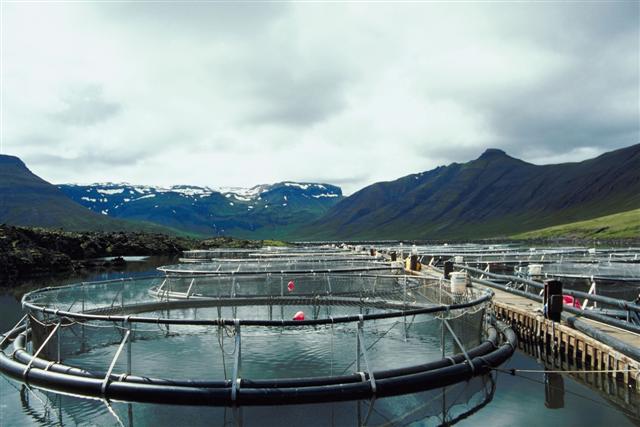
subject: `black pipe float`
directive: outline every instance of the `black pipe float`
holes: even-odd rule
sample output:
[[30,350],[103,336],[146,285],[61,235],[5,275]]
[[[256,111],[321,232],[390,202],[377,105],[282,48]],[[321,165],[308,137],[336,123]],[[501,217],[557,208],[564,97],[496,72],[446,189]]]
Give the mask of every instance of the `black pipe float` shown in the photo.
[[[17,361],[26,365],[30,363],[32,367],[75,376],[104,379],[107,374],[103,371],[90,371],[57,363],[52,365],[49,361],[39,358],[35,358],[25,350],[26,339],[24,333],[15,338],[13,358]],[[282,387],[297,387],[314,385],[326,385],[361,382],[363,377],[358,374],[351,374],[331,377],[316,377],[285,379],[265,379],[257,380],[241,379],[241,387],[257,388]],[[214,388],[230,387],[231,380],[205,381],[189,380],[161,379],[128,375],[121,379],[120,375],[112,374],[110,379],[114,381],[118,380],[135,383],[181,386],[207,387]],[[462,353],[439,360],[414,366],[378,371],[373,374],[376,379],[412,374],[445,367],[464,362],[465,357]],[[482,356],[497,348],[499,337],[495,327],[489,327],[488,332],[488,337],[480,344],[466,352],[470,358]],[[365,373],[365,378],[369,380],[369,375]]]
[[[591,294],[580,291],[565,288],[562,293],[576,297],[584,298],[610,305],[629,311],[640,313],[640,306],[632,302],[613,298],[595,294]],[[504,280],[515,280],[526,285],[529,285],[538,289],[542,290],[544,286],[543,283],[538,282],[524,278],[514,276],[498,274],[489,272],[469,266],[456,264],[456,267],[487,276]]]
[[[41,359],[34,359],[30,369],[26,371],[27,363],[9,358],[4,352],[0,352],[0,370],[7,375],[45,389],[89,397],[141,402],[198,405],[262,405],[307,403],[363,399],[396,395],[442,387],[469,379],[476,375],[485,374],[511,357],[517,344],[515,332],[501,323],[501,333],[506,342],[496,348],[498,335],[494,328],[487,340],[467,353],[472,361],[471,365],[463,355],[412,367],[375,372],[376,388],[374,393],[369,376],[357,374],[346,376],[351,382],[335,383],[333,378],[266,380],[241,380],[236,399],[232,401],[230,381],[211,382],[207,387],[196,382],[163,380],[129,376],[124,378],[113,375],[102,393],[104,378],[84,370],[54,364],[45,370],[41,363],[51,364]],[[23,336],[16,344],[20,345],[24,343],[26,331],[12,331],[9,340]],[[23,353],[15,352],[21,360],[25,358],[24,349]],[[3,350],[9,343],[6,339]]]

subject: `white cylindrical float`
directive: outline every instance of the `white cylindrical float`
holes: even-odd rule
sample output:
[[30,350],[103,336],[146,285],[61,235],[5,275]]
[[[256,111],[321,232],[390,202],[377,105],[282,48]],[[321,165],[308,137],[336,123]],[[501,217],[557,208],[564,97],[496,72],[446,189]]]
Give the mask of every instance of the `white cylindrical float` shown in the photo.
[[464,259],[464,257],[462,256],[454,256],[454,263],[457,264],[462,264]]
[[466,293],[467,281],[467,272],[452,272],[450,275],[450,289],[451,293],[459,295]]
[[542,271],[543,265],[541,264],[529,264],[528,267],[528,272],[529,276],[533,277],[534,276],[540,276],[542,275]]
[[595,255],[596,253],[596,248],[590,248],[589,247],[588,252],[590,255]]

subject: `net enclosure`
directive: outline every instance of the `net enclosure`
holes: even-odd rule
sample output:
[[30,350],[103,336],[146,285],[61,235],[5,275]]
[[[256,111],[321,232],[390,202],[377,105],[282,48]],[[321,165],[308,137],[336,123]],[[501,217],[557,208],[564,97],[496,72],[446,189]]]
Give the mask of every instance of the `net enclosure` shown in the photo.
[[262,273],[289,273],[350,272],[381,271],[399,272],[404,268],[401,262],[389,262],[367,259],[341,257],[337,258],[317,258],[302,257],[287,259],[272,258],[258,259],[219,259],[196,264],[190,263],[177,264],[159,267],[158,270],[166,274],[195,274],[218,275],[236,275]]
[[381,270],[318,271],[310,269],[268,269],[230,275],[227,261],[217,263],[227,274],[197,273],[189,269],[164,269],[165,275],[76,284],[34,291],[24,296],[25,320],[3,336],[0,357],[0,369],[6,374],[42,388],[90,397],[133,401],[199,405],[243,405],[320,402],[382,397],[441,387],[487,373],[512,355],[516,338],[512,331],[485,316],[493,292],[485,289],[470,288],[452,294],[447,280],[405,275],[388,264]]

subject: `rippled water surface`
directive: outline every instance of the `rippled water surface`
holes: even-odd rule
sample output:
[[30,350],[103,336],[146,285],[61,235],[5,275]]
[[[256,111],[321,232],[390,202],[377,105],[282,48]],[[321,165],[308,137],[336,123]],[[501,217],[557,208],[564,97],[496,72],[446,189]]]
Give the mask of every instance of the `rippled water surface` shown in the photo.
[[[109,406],[105,402],[28,389],[20,383],[0,376],[0,426],[41,425],[97,425],[184,426],[213,425],[279,426],[434,425],[455,422],[459,425],[522,426],[556,425],[610,426],[640,425],[637,397],[619,385],[610,385],[608,394],[583,380],[562,374],[560,387],[557,378],[552,381],[556,391],[551,396],[545,392],[545,381],[551,381],[542,373],[530,373],[513,376],[499,371],[491,375],[441,389],[373,401],[347,402],[323,404],[230,408],[194,407],[113,402]],[[253,378],[286,377],[335,374],[352,370],[355,357],[355,330],[348,326],[323,326],[294,332],[263,328],[243,328],[242,354],[243,376]],[[215,328],[172,327],[168,330],[154,326],[138,330],[132,347],[133,371],[144,375],[180,378],[186,377],[220,379],[230,374],[233,357],[233,337],[222,334]],[[440,358],[439,325],[425,315],[407,326],[404,322],[382,321],[365,329],[365,342],[373,344],[369,356],[373,367],[387,368]],[[103,370],[115,351],[116,344],[95,347],[84,353],[66,356],[67,363]],[[0,329],[7,330],[22,316],[19,301],[10,294],[0,295]],[[546,368],[544,362],[518,351],[503,367],[538,370]],[[167,261],[150,259],[147,263],[129,266],[140,274]],[[288,319],[296,307],[274,307],[274,312]],[[99,273],[78,280],[102,279],[127,273]],[[217,313],[206,313],[210,309],[198,309],[197,317],[217,317]],[[248,315],[253,308],[242,307],[237,317]],[[345,314],[355,308],[341,307],[333,315]],[[172,315],[192,317],[191,309]],[[122,371],[126,363],[122,359],[115,368]],[[453,351],[453,344],[447,340],[447,352]],[[253,312],[256,317],[266,314]]]

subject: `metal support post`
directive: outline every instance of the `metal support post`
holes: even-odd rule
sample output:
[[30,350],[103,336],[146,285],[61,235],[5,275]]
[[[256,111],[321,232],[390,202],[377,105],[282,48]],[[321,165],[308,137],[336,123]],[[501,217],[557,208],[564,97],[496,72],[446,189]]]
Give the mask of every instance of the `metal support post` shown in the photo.
[[1,348],[10,335],[19,327],[19,325],[26,321],[27,321],[28,315],[29,314],[26,314],[15,324],[13,328],[12,328],[7,332],[4,335],[1,341],[0,342],[0,348]]
[[457,344],[460,348],[468,362],[472,370],[472,372],[475,372],[475,367],[465,348],[462,344],[459,339],[450,326],[447,320],[443,319],[444,324],[447,328],[451,334]]
[[61,328],[58,328],[56,333],[57,349],[57,363],[60,363],[61,361]]
[[158,289],[157,293],[160,299],[162,299],[163,295],[163,290],[166,283],[168,279],[165,277],[163,281]]
[[45,347],[50,340],[57,331],[61,325],[61,321],[56,324],[56,325],[41,345],[33,355],[23,372],[23,377],[25,382],[28,382],[28,373],[30,370],[33,363],[40,353]]
[[195,280],[195,278],[192,278],[192,279],[189,286],[186,295],[187,300],[190,297],[192,288],[194,284]]
[[127,321],[128,327],[127,333],[129,334],[130,338],[127,342],[127,372],[126,370],[127,375],[131,375],[132,365],[132,345],[133,339],[131,322]]
[[239,319],[234,319],[235,332],[235,336],[234,365],[232,377],[231,399],[234,403],[237,399],[237,394],[240,387],[240,383],[241,381],[240,377],[241,365],[241,330],[240,326]]
[[444,322],[445,322],[444,315],[442,315],[441,320],[441,347],[442,357],[444,360],[445,356],[445,341]]
[[101,392],[103,396],[105,396],[107,387],[110,381],[110,377],[117,361],[130,335],[130,330],[127,330],[122,341],[121,342],[111,363],[103,381],[101,387]]
[[[361,337],[359,331],[360,327],[360,323],[358,321],[358,324],[356,334],[356,372],[360,372],[360,362],[361,344],[360,339]],[[362,317],[362,314],[360,314],[360,317]]]
[[357,371],[360,372],[360,350],[362,350],[362,354],[364,359],[371,386],[372,393],[375,394],[376,392],[376,384],[373,371],[371,369],[368,358],[366,345],[364,339],[363,332],[363,328],[364,324],[362,315],[360,315],[360,319],[358,322],[357,332],[358,338],[358,352],[357,367]]

